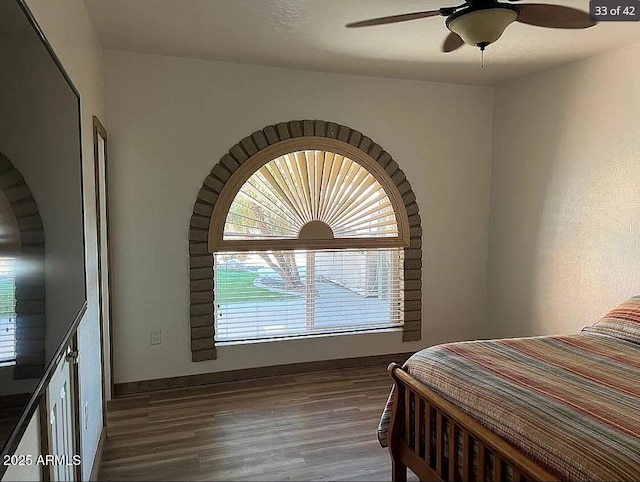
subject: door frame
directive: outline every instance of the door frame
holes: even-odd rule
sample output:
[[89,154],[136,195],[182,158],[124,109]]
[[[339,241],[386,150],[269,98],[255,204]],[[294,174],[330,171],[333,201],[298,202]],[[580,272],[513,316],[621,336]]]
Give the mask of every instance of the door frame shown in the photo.
[[82,451],[82,428],[84,425],[84,412],[81,408],[80,401],[79,357],[79,350],[78,333],[77,329],[73,336],[70,348],[66,353],[65,357],[70,366],[70,374],[71,388],[73,396],[72,414],[74,439],[73,443],[74,455],[80,456],[80,464],[74,466],[74,470],[75,480],[81,481],[83,472]]
[[[93,126],[94,164],[95,197],[96,217],[97,251],[98,285],[98,298],[102,371],[103,405],[103,426],[106,427],[107,400],[112,398],[114,394],[114,372],[113,339],[112,303],[111,286],[111,260],[109,220],[108,171],[108,152],[107,131],[96,115],[92,116]],[[106,269],[108,311],[105,319],[104,306],[104,298],[103,273]],[[101,159],[100,152],[100,138],[103,142],[103,155],[104,165],[102,171],[100,164]],[[106,267],[102,262],[102,250],[106,249]],[[105,215],[102,219],[101,202],[104,197]],[[106,234],[106,246],[102,247],[102,236],[103,230]],[[109,355],[109,363],[107,367],[104,358],[107,351]],[[107,386],[106,369],[109,374],[109,386]],[[101,192],[101,180],[104,182],[104,192]],[[108,332],[105,334],[105,321],[108,325]],[[104,179],[101,179],[101,171],[104,173]]]

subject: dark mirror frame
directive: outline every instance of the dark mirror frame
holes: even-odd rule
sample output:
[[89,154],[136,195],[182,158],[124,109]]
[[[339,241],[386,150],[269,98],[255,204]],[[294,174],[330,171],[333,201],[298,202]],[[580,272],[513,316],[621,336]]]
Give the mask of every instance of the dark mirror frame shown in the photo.
[[[35,19],[33,14],[26,4],[26,0],[10,0],[16,2],[24,13],[27,19],[54,62],[73,93],[77,99],[78,121],[79,157],[81,203],[83,248],[84,296],[84,301],[52,358],[46,366],[45,370],[22,413],[1,451],[0,460],[4,460],[5,456],[14,454],[39,404],[41,397],[45,396],[48,384],[58,364],[64,355],[67,349],[72,343],[79,324],[87,309],[87,292],[86,283],[87,275],[86,266],[85,203],[82,146],[82,133],[81,129],[82,117],[80,106],[80,95],[53,49]],[[4,475],[8,466],[0,462],[0,480]],[[48,417],[43,418],[41,413],[41,420]]]

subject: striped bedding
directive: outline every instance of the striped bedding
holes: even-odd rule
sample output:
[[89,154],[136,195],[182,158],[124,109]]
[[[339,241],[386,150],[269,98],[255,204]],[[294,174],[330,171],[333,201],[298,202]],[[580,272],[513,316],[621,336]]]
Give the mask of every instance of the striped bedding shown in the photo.
[[[640,480],[640,343],[640,296],[621,305],[596,324],[575,335],[551,336],[452,343],[429,348],[413,355],[404,366],[409,373],[470,415],[562,480]],[[386,447],[386,435],[393,398],[391,394],[380,422],[378,436],[382,445]]]

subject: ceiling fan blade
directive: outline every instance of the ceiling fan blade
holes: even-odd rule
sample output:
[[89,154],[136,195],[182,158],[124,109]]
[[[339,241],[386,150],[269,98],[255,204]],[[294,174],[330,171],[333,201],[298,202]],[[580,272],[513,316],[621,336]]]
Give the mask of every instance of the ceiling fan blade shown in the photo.
[[447,53],[455,50],[461,47],[464,43],[461,37],[455,33],[450,32],[443,43],[442,47],[442,51]]
[[524,4],[518,6],[520,12],[516,21],[522,23],[538,26],[551,28],[574,29],[584,29],[598,24],[591,19],[588,12],[568,7],[558,5],[536,4]]
[[441,14],[439,10],[435,10],[433,11],[427,11],[396,15],[371,19],[350,23],[345,26],[348,28],[353,28],[388,24],[413,20],[437,16]]

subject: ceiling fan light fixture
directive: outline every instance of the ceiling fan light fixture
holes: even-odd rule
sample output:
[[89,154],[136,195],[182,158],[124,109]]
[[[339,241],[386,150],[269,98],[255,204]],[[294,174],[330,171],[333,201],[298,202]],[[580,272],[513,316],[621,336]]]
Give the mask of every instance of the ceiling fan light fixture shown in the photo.
[[470,11],[466,9],[455,13],[447,18],[446,24],[447,28],[461,37],[465,43],[472,46],[485,47],[499,39],[509,25],[515,21],[518,16],[518,12],[517,7],[509,5]]

